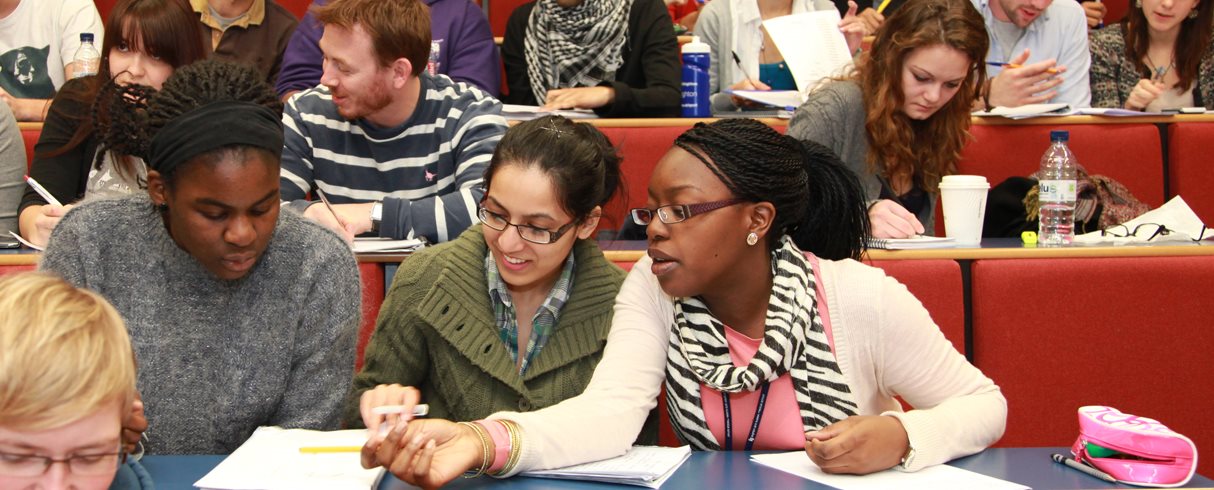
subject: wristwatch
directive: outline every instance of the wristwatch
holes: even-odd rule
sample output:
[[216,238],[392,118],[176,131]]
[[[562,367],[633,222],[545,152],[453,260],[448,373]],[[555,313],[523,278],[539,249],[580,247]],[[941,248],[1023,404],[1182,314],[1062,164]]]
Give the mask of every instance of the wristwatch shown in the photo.
[[915,449],[908,444],[907,450],[902,457],[900,461],[899,466],[903,469],[908,469],[913,463],[914,458],[916,454]]
[[371,209],[370,215],[371,225],[371,231],[375,233],[379,233],[380,226],[382,219],[383,209],[382,202],[376,202]]

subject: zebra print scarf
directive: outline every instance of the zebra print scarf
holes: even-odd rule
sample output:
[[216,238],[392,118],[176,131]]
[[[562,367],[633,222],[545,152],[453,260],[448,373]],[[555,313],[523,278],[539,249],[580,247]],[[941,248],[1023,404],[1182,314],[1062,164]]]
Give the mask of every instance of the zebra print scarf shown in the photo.
[[524,52],[531,88],[538,103],[544,105],[548,89],[597,86],[600,82],[614,79],[616,70],[623,64],[622,51],[627,39],[628,19],[633,0],[585,0],[579,5],[569,8],[558,7],[555,0],[537,0],[529,19],[524,41]]
[[773,283],[763,343],[747,366],[733,366],[723,327],[699,298],[681,298],[675,301],[666,375],[667,402],[674,429],[679,438],[698,450],[718,450],[722,449],[708,428],[700,399],[701,383],[722,392],[752,391],[788,371],[792,377],[804,431],[815,430],[856,414],[857,406],[832,352],[817,307],[815,276],[810,262],[786,235],[772,257]]

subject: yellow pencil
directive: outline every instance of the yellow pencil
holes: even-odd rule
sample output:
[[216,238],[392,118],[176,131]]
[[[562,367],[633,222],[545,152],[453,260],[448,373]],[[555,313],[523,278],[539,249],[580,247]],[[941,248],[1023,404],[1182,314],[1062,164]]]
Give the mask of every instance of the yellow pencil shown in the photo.
[[878,13],[883,13],[883,10],[888,6],[891,1],[892,0],[882,0],[882,1],[876,9]]
[[331,453],[361,452],[363,446],[318,446],[314,447],[300,447],[299,449],[300,453],[310,454]]

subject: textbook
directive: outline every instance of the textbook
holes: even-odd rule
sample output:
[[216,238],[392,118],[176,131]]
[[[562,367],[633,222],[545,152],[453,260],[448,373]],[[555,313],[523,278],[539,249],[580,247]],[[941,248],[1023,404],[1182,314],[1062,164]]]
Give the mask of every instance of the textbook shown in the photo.
[[[385,473],[382,468],[364,469],[361,465],[359,448],[367,442],[367,431],[362,429],[333,431],[320,431],[300,429],[283,429],[279,427],[259,427],[249,439],[193,486],[206,490],[366,490],[374,488]],[[308,451],[303,448],[325,448]]]
[[955,246],[955,239],[946,237],[921,236],[917,236],[912,238],[899,239],[887,238],[870,238],[867,242],[867,247],[877,249],[888,249],[893,250],[902,249],[906,250],[913,249],[946,248]]
[[521,476],[601,482],[658,488],[691,456],[690,446],[677,447],[635,446],[623,455],[609,459],[548,470],[522,472]]

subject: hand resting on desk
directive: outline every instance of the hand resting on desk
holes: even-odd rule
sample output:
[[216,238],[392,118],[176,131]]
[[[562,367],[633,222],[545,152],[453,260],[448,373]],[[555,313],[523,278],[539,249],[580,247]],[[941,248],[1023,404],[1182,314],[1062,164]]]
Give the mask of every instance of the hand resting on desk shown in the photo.
[[[467,471],[478,469],[483,462],[483,447],[479,436],[470,427],[441,419],[417,419],[404,424],[397,424],[378,447],[373,449],[370,441],[362,452],[362,465],[367,468],[382,466],[398,478],[410,484],[428,489],[441,487]],[[493,441],[489,440],[490,454],[494,453]]]

